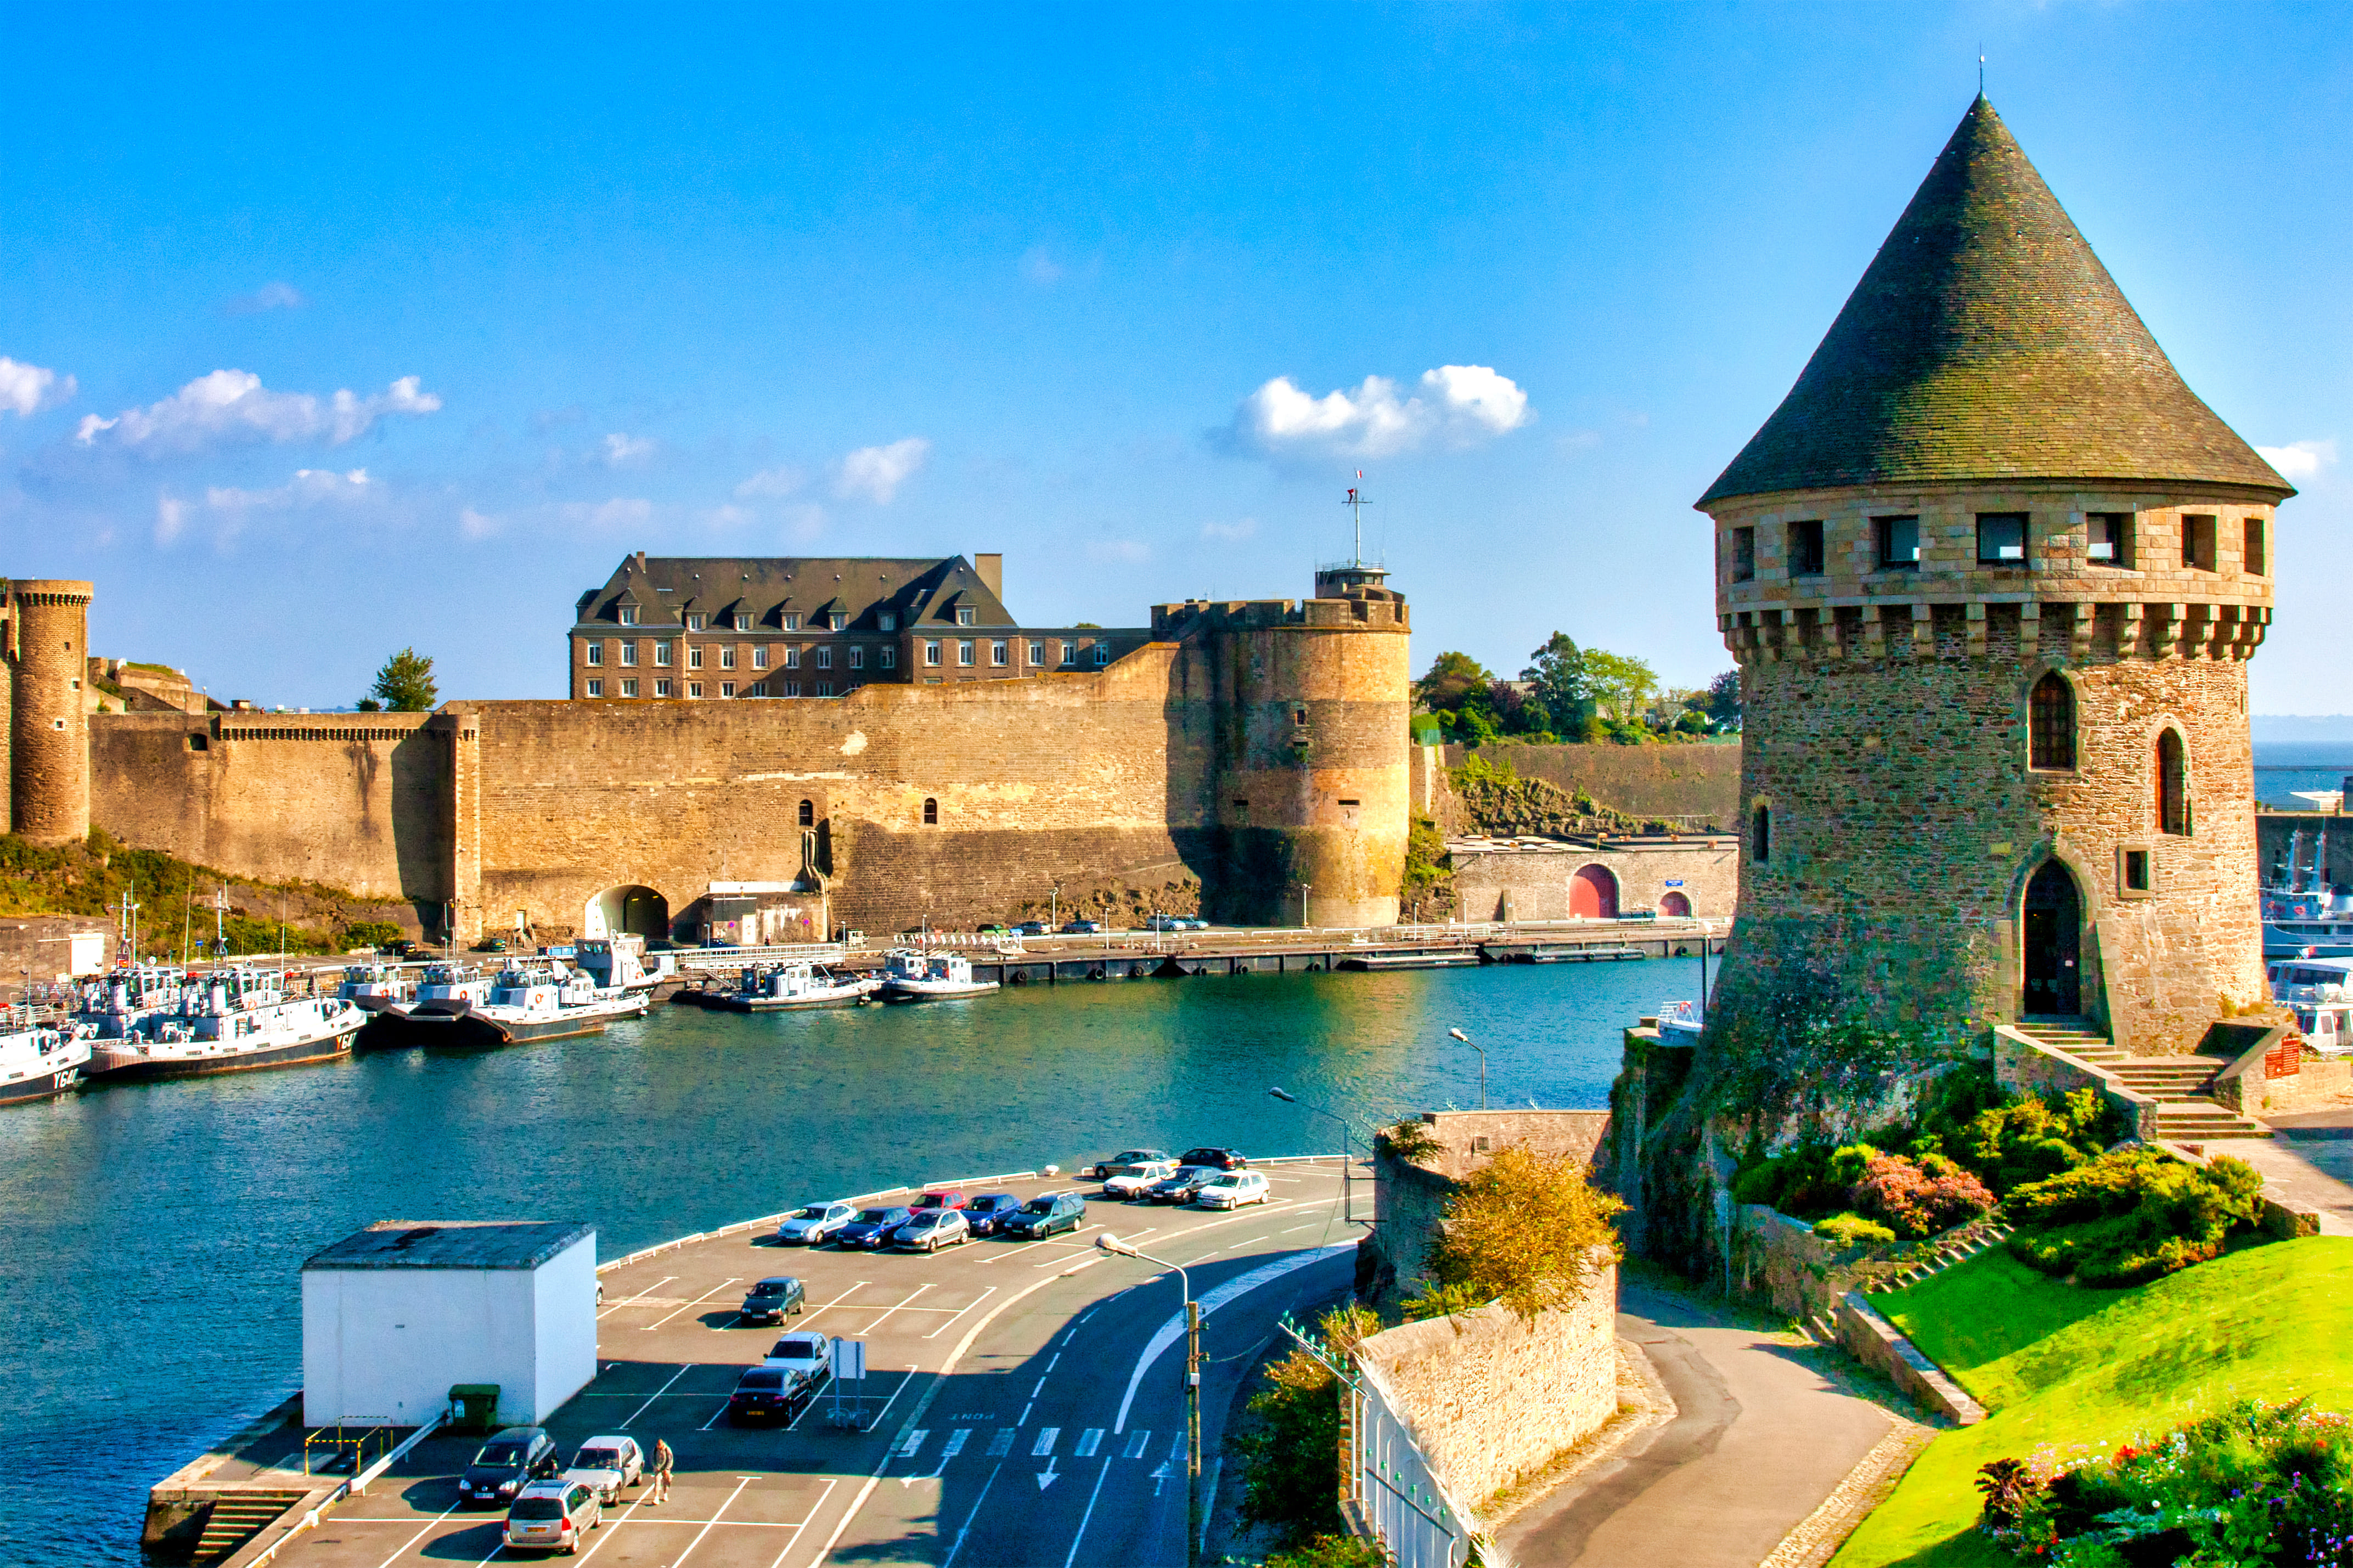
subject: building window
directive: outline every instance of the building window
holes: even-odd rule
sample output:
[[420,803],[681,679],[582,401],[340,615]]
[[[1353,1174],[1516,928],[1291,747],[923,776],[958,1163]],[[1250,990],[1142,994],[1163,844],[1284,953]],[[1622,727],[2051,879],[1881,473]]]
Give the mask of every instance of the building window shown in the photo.
[[1771,842],[1772,829],[1771,810],[1768,804],[1759,803],[1752,810],[1750,842],[1750,859],[1757,864],[1769,864],[1771,858]]
[[1105,666],[1110,662],[1111,649],[1107,643],[1096,643],[1093,651],[1093,662],[1099,667]]
[[1793,577],[1823,574],[1825,568],[1823,522],[1817,519],[1788,523],[1787,549],[1788,574]]
[[784,683],[783,695],[786,698],[797,698],[801,694],[798,681],[788,680]]
[[1916,569],[1920,560],[1918,516],[1910,515],[1881,517],[1873,519],[1878,567],[1883,570],[1901,570]]
[[588,666],[595,667],[603,665],[604,644],[600,641],[588,641],[584,644],[584,662]]
[[1041,666],[1045,661],[1044,655],[1045,643],[1041,640],[1031,640],[1028,646],[1028,662],[1032,667]]
[[923,805],[923,823],[927,826],[936,826],[938,821],[938,805],[935,798],[926,797]]
[[804,798],[799,802],[797,809],[797,825],[804,827],[813,826],[815,823],[815,811],[813,800]]
[[2250,515],[2243,520],[2242,571],[2247,574],[2260,576],[2268,575],[2268,568],[2264,518]]
[[2156,745],[2158,827],[2161,833],[2171,836],[2189,836],[2192,826],[2188,786],[2186,749],[2180,731],[2168,727],[2159,732]]
[[735,683],[729,681],[720,683],[720,697],[724,698],[732,698],[735,696]]
[[833,613],[828,616],[828,629],[834,632],[840,632],[846,627],[847,616],[840,613]]
[[[657,679],[654,694],[658,698],[668,698],[673,695],[672,681],[668,679]],[[689,696],[698,697],[702,694],[700,686],[696,685],[690,689]]]
[[969,626],[974,625],[976,620],[976,609],[972,606],[957,606],[955,613],[955,624],[961,626]]
[[1753,581],[1755,574],[1755,531],[1753,527],[1742,526],[1730,530],[1730,577],[1733,582]]
[[2126,569],[2132,563],[2132,514],[2127,512],[2095,512],[2087,514],[2087,558],[2092,563]]
[[885,646],[878,649],[878,667],[884,669],[892,669],[895,668],[895,646]]
[[766,645],[755,645],[752,650],[752,658],[751,668],[756,670],[764,670],[768,668],[769,658],[769,650]]
[[672,661],[672,646],[670,642],[664,640],[653,644],[655,656],[654,662],[657,667],[669,667]]
[[1060,662],[1065,666],[1074,665],[1078,662],[1079,644],[1073,640],[1065,639],[1060,645]]
[[1006,667],[1009,661],[1009,652],[1008,644],[1004,641],[994,641],[991,649],[991,661],[993,667]]
[[2072,685],[2054,670],[2044,675],[2032,689],[2030,700],[2030,767],[2038,770],[2072,771],[2076,765],[2076,705]]
[[895,630],[897,618],[895,613],[887,611],[879,612],[877,619],[878,627],[881,631],[889,632]]
[[719,649],[719,667],[723,669],[733,669],[736,666],[737,649],[732,645],[725,645]]
[[797,647],[786,647],[784,651],[784,667],[789,668],[797,668],[800,667],[801,649]]
[[753,698],[765,698],[769,696],[766,682],[756,682],[749,687],[746,695]]
[[959,641],[958,651],[958,666],[968,668],[974,666],[976,650],[974,642],[968,640]]
[[638,662],[638,647],[635,641],[623,641],[618,644],[620,657],[619,663],[625,667],[635,667]]
[[2182,563],[2185,568],[2211,572],[2215,570],[2215,518],[2211,515],[2185,514],[2182,519]]
[[864,668],[864,647],[853,645],[848,649],[848,668],[854,670]]
[[1982,564],[2003,565],[2023,565],[2026,562],[2028,513],[1986,513],[1977,515],[1977,560]]
[[2146,848],[2126,847],[2121,852],[2121,879],[2123,889],[2129,893],[2148,893],[2153,891],[2152,852]]
[[[700,645],[689,645],[687,656],[687,668],[691,669],[700,669],[703,668],[703,647]],[[667,658],[659,658],[657,663],[668,663]]]
[[786,612],[783,616],[783,629],[789,632],[800,630],[800,615],[797,612]]
[[738,632],[748,632],[752,627],[752,617],[747,614],[738,614],[733,616],[733,629]]
[[590,698],[601,698],[603,694],[603,680],[593,679],[586,682],[586,695]]
[[691,632],[700,632],[706,628],[707,617],[702,613],[690,613],[686,617],[686,629]]
[[815,666],[819,668],[830,668],[832,665],[832,649],[830,645],[818,647],[815,650]]
[[818,697],[829,697],[834,694],[832,683],[828,680],[820,680],[816,685],[815,695]]
[[623,605],[618,608],[619,624],[626,626],[634,626],[638,624],[637,607],[632,605]]
[[924,663],[926,667],[936,667],[942,664],[943,643],[936,640],[927,640],[924,646]]
[[638,682],[634,677],[621,679],[620,686],[620,695],[624,698],[636,698],[638,694]]

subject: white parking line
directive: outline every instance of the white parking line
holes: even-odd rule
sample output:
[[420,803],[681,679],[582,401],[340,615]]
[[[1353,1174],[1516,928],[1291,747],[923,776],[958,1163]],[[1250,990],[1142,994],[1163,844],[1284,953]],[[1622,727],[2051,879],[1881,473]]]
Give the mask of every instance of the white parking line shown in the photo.
[[437,1525],[444,1521],[462,1505],[462,1500],[427,1524],[385,1560],[380,1568],[392,1568],[392,1564],[406,1554]]
[[693,1363],[682,1363],[676,1373],[649,1397],[628,1418],[619,1424],[619,1430],[626,1432],[670,1386],[676,1383]]
[[729,1286],[740,1280],[731,1278],[703,1295],[685,1303],[655,1322],[642,1326],[642,1331],[649,1331],[661,1326],[677,1316],[725,1289]]
[[885,1310],[865,1328],[864,1333],[871,1335],[877,1331],[881,1322],[895,1312],[905,1307],[918,1296],[934,1288],[934,1283],[922,1284],[900,1303]]
[[746,1486],[755,1478],[740,1478],[738,1485],[708,1521],[704,1522],[702,1528],[684,1550],[670,1563],[669,1568],[681,1568],[687,1558],[720,1521],[720,1517]]
[[922,1337],[927,1340],[935,1337],[963,1314],[975,1309],[997,1291],[997,1287],[987,1287],[978,1298],[964,1308],[956,1310],[955,1313],[940,1325]]
[[859,1279],[839,1296],[816,1309],[806,1310],[801,1316],[802,1323],[806,1324],[808,1321],[820,1314],[838,1306],[857,1291],[871,1282]]
[[674,1279],[679,1277],[667,1277],[628,1297],[617,1299],[614,1302],[599,1310],[596,1315],[599,1320],[605,1315],[622,1307],[636,1304],[653,1289]]
[[812,1503],[805,1518],[795,1526],[793,1538],[788,1541],[770,1568],[780,1568],[786,1558],[797,1543],[802,1531],[815,1520],[830,1492],[838,1483],[838,1479],[828,1479],[819,1495]]

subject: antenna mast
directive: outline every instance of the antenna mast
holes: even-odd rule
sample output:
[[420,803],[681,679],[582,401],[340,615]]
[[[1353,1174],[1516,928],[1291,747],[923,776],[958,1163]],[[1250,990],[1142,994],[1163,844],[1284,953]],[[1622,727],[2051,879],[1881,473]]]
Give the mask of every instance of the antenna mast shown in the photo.
[[[1344,504],[1351,510],[1355,534],[1355,548],[1351,565],[1363,566],[1361,507],[1373,503],[1363,495],[1361,488],[1349,488]],[[1364,476],[1361,469],[1356,475],[1361,485]]]

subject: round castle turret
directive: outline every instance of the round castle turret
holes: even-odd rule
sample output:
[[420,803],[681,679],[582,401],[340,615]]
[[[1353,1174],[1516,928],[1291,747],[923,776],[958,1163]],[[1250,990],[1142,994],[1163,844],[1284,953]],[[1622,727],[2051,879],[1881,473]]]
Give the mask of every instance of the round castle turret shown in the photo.
[[12,831],[34,842],[47,845],[69,843],[87,836],[90,824],[90,751],[84,686],[87,674],[87,609],[95,594],[90,582],[16,579],[7,584],[5,656],[9,700],[9,764]]
[[1786,400],[1698,504],[1715,519],[1719,623],[1741,669],[1745,709],[1741,909],[1713,1026],[1771,1034],[1798,1018],[1861,1017],[1945,1049],[1984,1043],[1987,1026],[2044,1016],[2084,1020],[2134,1056],[2191,1050],[2211,1019],[2263,997],[2246,667],[2272,616],[2274,507],[2295,491],[2189,391],[1986,101],[1974,103]]

